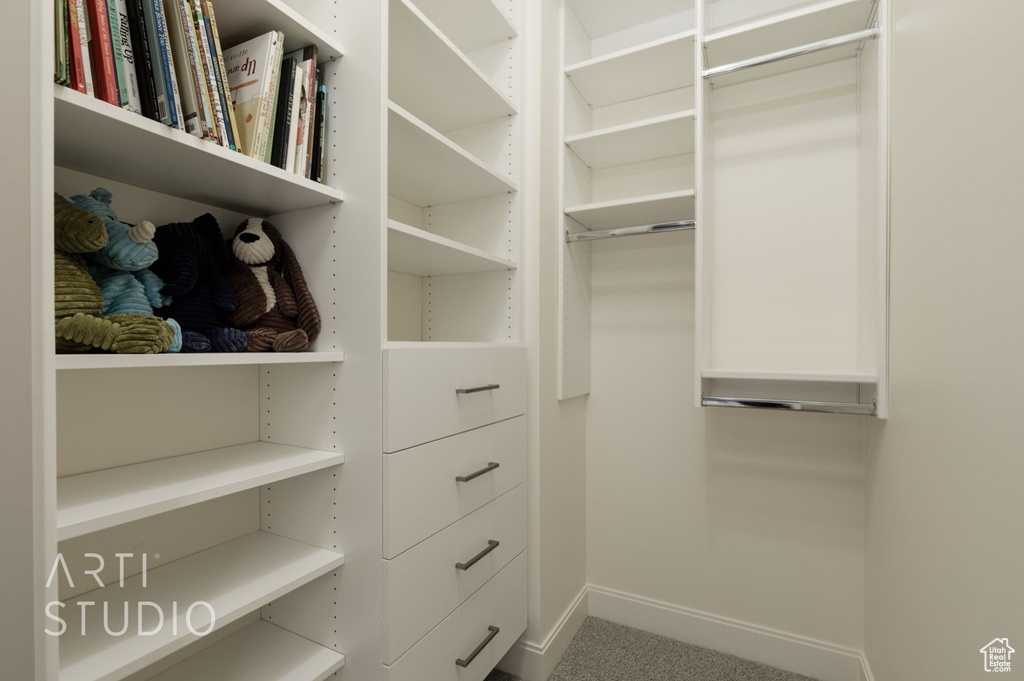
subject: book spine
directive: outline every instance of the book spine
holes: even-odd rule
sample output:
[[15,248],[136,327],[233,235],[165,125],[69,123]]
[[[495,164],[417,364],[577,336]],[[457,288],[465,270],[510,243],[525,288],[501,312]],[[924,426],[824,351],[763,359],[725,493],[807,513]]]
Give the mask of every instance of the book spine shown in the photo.
[[67,32],[68,22],[64,8],[64,0],[54,0],[54,54],[55,58],[54,69],[54,82],[61,84],[65,83],[67,68],[67,60],[65,48],[67,41]]
[[283,50],[283,34],[275,32],[274,43],[268,55],[270,63],[264,65],[264,89],[260,106],[259,119],[256,129],[253,157],[259,159],[266,159],[269,135],[273,112],[273,106],[276,101],[277,82]]
[[261,159],[266,163],[271,164],[273,141],[276,132],[277,118],[276,114],[277,104],[277,94],[280,90],[280,84],[282,76],[283,58],[278,64],[276,71],[276,91],[272,100],[269,115],[270,123],[267,135],[267,144],[265,152]]
[[141,114],[141,100],[136,63],[135,46],[131,36],[130,22],[127,10],[127,0],[116,0],[119,28],[118,38],[126,79],[128,101],[125,108],[137,114]]
[[229,146],[225,116],[218,92],[216,73],[214,66],[207,28],[199,1],[195,0],[192,6],[192,16],[198,41],[199,54],[202,60],[206,79],[206,84],[218,137],[218,143],[225,147]]
[[108,26],[114,59],[115,76],[117,83],[119,107],[127,108],[129,102],[127,84],[127,75],[125,71],[120,39],[120,19],[118,14],[116,0],[105,0]]
[[201,53],[199,39],[196,29],[189,0],[178,0],[182,13],[182,21],[187,23],[187,29],[190,59],[194,59],[194,73],[198,77],[197,94],[200,100],[203,130],[205,138],[216,143],[220,142],[216,127],[208,83],[208,79]]
[[60,43],[63,62],[63,75],[62,84],[71,87],[72,70],[70,44],[69,38],[70,30],[70,18],[68,10],[68,0],[61,0],[61,13],[63,28],[62,42]]
[[326,125],[326,89],[320,80],[320,76],[318,72],[318,87],[316,97],[313,145],[310,179],[322,182],[323,150],[324,137]]
[[215,66],[218,71],[218,83],[220,95],[227,113],[227,128],[231,150],[240,151],[240,145],[236,136],[237,124],[235,116],[233,103],[230,97],[230,90],[228,86],[227,71],[224,60],[222,46],[219,36],[215,15],[212,3],[208,1],[203,4],[204,15],[209,21],[210,35],[215,55]]
[[114,74],[114,61],[106,11],[106,4],[101,0],[87,0],[88,18],[91,30],[91,60],[95,68],[96,91],[99,98],[116,106],[119,106],[116,78]]
[[183,129],[180,118],[180,106],[177,99],[177,88],[175,75],[168,37],[166,19],[163,9],[162,0],[148,0],[153,9],[155,21],[155,30],[159,61],[164,86],[165,104],[169,121],[169,125]]
[[271,164],[282,169],[286,166],[284,157],[287,147],[290,122],[289,110],[291,103],[294,80],[294,64],[291,59],[286,58],[282,62],[278,91],[278,95],[275,114],[275,127],[272,141]]
[[206,137],[206,131],[203,123],[202,78],[197,69],[197,60],[190,46],[190,20],[180,0],[166,0],[165,7],[174,57],[177,65],[176,76],[186,132],[197,137]]
[[70,0],[75,4],[78,21],[78,28],[80,41],[79,52],[81,59],[83,72],[85,92],[88,96],[95,96],[95,90],[92,69],[92,64],[89,51],[90,47],[89,26],[86,13],[85,0]]
[[132,36],[133,51],[140,97],[140,105],[142,114],[148,118],[159,121],[159,117],[149,41],[144,16],[143,3],[147,0],[127,0],[127,9],[129,20],[129,26]]
[[68,20],[68,33],[66,37],[69,45],[69,63],[71,74],[71,87],[82,93],[86,92],[84,71],[82,57],[80,28],[81,24],[78,12],[78,3],[74,0],[69,0],[67,4]]
[[317,52],[316,45],[311,45],[304,49],[304,56],[309,62],[308,87],[308,104],[306,140],[306,156],[304,160],[302,173],[305,177],[310,178],[311,168],[314,128],[315,104],[318,83]]

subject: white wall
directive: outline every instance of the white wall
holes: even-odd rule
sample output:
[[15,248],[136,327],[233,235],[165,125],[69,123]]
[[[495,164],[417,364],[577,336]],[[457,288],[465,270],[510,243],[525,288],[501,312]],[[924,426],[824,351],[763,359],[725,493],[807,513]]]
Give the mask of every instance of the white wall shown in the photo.
[[[656,601],[681,623],[696,611],[846,648],[861,649],[863,626],[864,483],[863,478],[864,421],[862,417],[695,408],[694,403],[694,235],[679,233],[599,242],[594,244],[592,382],[587,419],[587,548],[589,581],[596,588]],[[734,636],[693,640],[693,631],[661,622],[650,607],[648,614],[628,623],[752,657],[759,654],[754,648],[743,649]],[[598,608],[592,596],[590,613],[618,617],[623,610]]]
[[1020,525],[1024,516],[1024,432],[1020,427],[1020,392],[1024,382],[1021,339],[1024,328],[1024,222],[1024,138],[1022,86],[1024,4],[1002,0],[982,0],[969,5],[921,0],[893,1],[890,393],[891,419],[872,434],[867,481],[866,650],[876,681],[912,679],[962,680],[985,678],[979,649],[995,637],[1007,637],[1018,652],[1012,661],[1018,676],[1024,668],[1024,544]]

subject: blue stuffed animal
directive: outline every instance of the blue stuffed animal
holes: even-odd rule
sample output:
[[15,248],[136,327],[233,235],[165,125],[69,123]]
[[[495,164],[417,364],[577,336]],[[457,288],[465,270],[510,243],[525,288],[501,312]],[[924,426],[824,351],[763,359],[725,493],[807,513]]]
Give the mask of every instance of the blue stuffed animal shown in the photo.
[[[104,188],[97,188],[88,195],[73,195],[70,200],[80,208],[103,218],[108,236],[108,243],[98,251],[87,254],[90,274],[102,292],[104,316],[129,313],[154,315],[154,308],[167,306],[172,301],[161,294],[164,282],[148,268],[158,259],[159,251],[153,240],[156,228],[151,222],[145,221],[133,226],[120,221],[111,207],[112,194]],[[179,352],[182,346],[182,334],[179,324],[172,319],[166,319],[167,323],[174,329],[175,337],[167,352]]]

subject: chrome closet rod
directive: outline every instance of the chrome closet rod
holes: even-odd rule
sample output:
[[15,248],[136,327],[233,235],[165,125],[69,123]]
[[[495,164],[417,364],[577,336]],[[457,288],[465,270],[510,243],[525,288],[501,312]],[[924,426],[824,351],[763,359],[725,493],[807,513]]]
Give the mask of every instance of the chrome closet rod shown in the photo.
[[702,396],[702,405],[714,407],[732,407],[769,409],[840,414],[869,415],[873,417],[876,413],[876,404],[827,402],[795,400],[780,400],[724,397],[718,396]]
[[647,225],[619,228],[600,231],[591,231],[575,233],[566,232],[566,242],[570,243],[645,234],[658,233],[695,229],[696,225],[695,220],[685,220]]
[[775,62],[808,54],[830,48],[877,37],[880,33],[880,28],[871,28],[852,33],[834,37],[771,53],[704,70],[703,77],[709,78],[761,65]]

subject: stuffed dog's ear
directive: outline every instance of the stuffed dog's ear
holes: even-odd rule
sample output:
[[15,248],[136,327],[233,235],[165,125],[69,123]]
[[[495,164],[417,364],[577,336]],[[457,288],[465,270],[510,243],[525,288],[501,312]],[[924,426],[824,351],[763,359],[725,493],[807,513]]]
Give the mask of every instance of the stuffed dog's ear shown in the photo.
[[321,321],[318,310],[306,282],[300,266],[290,246],[279,237],[282,275],[289,284],[294,292],[296,301],[298,307],[297,326],[305,331],[310,343],[316,339],[320,331]]

